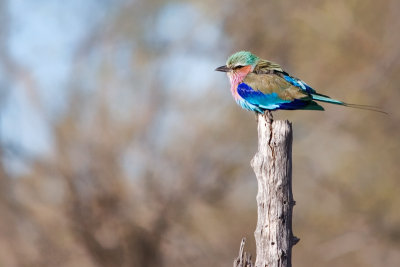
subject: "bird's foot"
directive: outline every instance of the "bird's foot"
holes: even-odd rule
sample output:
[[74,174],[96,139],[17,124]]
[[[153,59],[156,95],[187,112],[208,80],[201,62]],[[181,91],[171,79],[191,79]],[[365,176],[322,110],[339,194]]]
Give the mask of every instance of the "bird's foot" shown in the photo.
[[272,123],[273,119],[272,111],[268,110],[267,109],[264,113],[265,117],[267,118],[270,123],[271,121]]

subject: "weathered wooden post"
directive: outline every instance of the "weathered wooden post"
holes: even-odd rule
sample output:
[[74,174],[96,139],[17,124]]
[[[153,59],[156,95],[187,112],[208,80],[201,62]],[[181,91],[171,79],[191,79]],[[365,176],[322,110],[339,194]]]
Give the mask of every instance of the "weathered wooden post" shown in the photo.
[[[295,203],[292,193],[292,129],[291,124],[287,121],[273,121],[271,114],[258,114],[258,151],[252,160],[251,164],[257,177],[258,185],[257,203],[258,207],[258,220],[255,232],[256,248],[256,267],[291,267],[291,248],[300,240],[292,234],[292,211]],[[253,265],[248,257],[240,260],[241,252],[238,257],[234,262],[234,266],[243,267],[249,267]],[[242,239],[241,250],[242,252],[244,243]]]

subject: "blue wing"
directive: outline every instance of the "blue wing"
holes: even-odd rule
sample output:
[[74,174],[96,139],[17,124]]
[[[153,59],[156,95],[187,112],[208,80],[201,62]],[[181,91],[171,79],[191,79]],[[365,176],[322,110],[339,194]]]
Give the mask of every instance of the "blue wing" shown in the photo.
[[316,93],[317,92],[303,81],[297,78],[291,76],[287,74],[282,74],[282,76],[286,81],[295,86],[300,88],[310,94]]
[[291,76],[287,74],[282,74],[282,76],[286,81],[299,88],[300,88],[310,94],[311,94],[312,99],[315,100],[334,104],[343,105],[343,103],[344,102],[333,99],[332,100],[329,96],[317,93],[317,92],[303,81],[297,78]]
[[277,93],[273,92],[269,94],[265,94],[260,91],[254,89],[245,83],[240,83],[237,88],[237,91],[239,95],[244,101],[239,100],[239,104],[244,108],[249,110],[258,111],[258,112],[266,110],[274,110],[279,108],[283,104],[288,104],[294,101],[280,99]]

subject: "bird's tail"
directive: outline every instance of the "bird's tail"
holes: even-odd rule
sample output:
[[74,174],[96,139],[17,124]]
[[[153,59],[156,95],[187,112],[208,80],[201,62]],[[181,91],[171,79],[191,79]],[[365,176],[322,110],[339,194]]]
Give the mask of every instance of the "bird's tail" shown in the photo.
[[316,93],[311,94],[313,100],[329,103],[332,104],[340,105],[352,108],[362,109],[364,110],[368,110],[385,114],[389,114],[387,112],[383,111],[380,107],[367,105],[353,104],[347,103],[337,100],[333,99],[328,96]]

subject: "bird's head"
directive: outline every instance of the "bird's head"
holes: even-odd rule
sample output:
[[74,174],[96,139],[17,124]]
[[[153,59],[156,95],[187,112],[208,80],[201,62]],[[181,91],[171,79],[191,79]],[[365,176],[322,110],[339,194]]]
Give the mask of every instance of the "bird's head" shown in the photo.
[[229,57],[225,65],[217,68],[214,70],[218,71],[230,73],[234,72],[243,71],[249,72],[253,70],[259,60],[259,58],[250,52],[248,51],[241,51],[235,53]]

